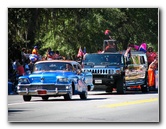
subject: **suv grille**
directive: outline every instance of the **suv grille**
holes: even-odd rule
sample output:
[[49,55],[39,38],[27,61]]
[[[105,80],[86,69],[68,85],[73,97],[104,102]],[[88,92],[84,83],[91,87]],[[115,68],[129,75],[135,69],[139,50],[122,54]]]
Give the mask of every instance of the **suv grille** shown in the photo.
[[114,74],[116,72],[112,69],[84,69],[84,73],[85,72],[87,71],[92,73],[95,74]]

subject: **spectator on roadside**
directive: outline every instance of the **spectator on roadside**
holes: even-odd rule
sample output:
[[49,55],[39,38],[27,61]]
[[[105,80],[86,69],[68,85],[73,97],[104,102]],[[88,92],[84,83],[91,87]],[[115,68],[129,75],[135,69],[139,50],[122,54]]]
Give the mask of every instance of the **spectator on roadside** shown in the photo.
[[23,76],[25,73],[23,65],[22,65],[18,62],[16,63],[17,67],[17,73],[18,77],[21,76]]
[[33,72],[33,68],[34,64],[31,60],[28,65],[31,73]]
[[156,58],[152,61],[154,62],[151,62],[150,66],[149,64],[148,73],[148,85],[151,86],[155,86],[155,71],[158,70],[158,56],[156,56]]
[[48,60],[52,60],[53,58],[53,56],[55,52],[50,49],[52,48],[48,48],[47,52],[46,53],[46,59]]
[[17,61],[21,63],[22,65],[22,56],[20,46],[16,46],[16,49],[14,53],[14,61]]
[[154,70],[158,70],[158,55],[156,53],[156,56],[154,60],[150,63],[149,68]]
[[38,55],[38,47],[36,46],[35,45],[33,51],[32,49],[32,54],[34,54]]
[[18,70],[17,69],[17,65],[15,64],[19,61],[17,60],[13,62],[12,61],[12,66],[14,71]]
[[58,60],[62,59],[62,57],[60,55],[59,51],[56,51],[54,55],[53,54],[53,59]]
[[148,66],[154,61],[157,56],[158,55],[154,52],[152,47],[149,47],[147,53]]
[[30,74],[31,73],[29,65],[30,60],[28,58],[25,62],[25,64],[24,68],[25,74]]
[[26,57],[26,48],[22,48],[21,54],[22,58],[22,62],[23,66],[25,65]]
[[34,54],[30,54],[29,59],[30,61],[34,63],[38,61],[38,55]]
[[29,55],[31,54],[31,49],[26,49],[25,55],[26,59],[29,59]]

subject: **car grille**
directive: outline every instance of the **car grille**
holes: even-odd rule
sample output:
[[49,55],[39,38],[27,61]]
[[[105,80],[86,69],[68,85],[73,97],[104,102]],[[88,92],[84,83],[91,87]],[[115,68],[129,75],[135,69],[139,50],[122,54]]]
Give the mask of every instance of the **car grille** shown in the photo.
[[[55,78],[47,77],[43,77],[43,84],[44,83],[55,83]],[[40,77],[33,77],[32,79],[31,77],[31,82],[34,83],[40,83],[42,80],[42,78]]]
[[108,78],[108,75],[93,75],[93,78]]
[[87,71],[92,73],[95,74],[114,74],[116,72],[112,69],[84,69],[84,73],[85,72]]
[[59,90],[65,90],[66,88],[66,86],[62,85],[32,85],[30,86],[21,86],[21,90],[25,90],[27,88],[30,90],[45,89],[48,90],[55,90],[57,88]]

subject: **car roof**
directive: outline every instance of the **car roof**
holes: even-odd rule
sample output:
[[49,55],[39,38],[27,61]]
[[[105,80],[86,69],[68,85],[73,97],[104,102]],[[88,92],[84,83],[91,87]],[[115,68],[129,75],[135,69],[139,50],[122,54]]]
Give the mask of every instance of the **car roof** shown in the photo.
[[[98,53],[87,53],[87,55],[90,54],[123,54],[124,55],[126,51],[127,50],[123,50],[121,51],[114,52],[110,52]],[[131,50],[131,54],[147,54],[141,51],[137,51]]]
[[73,64],[74,63],[78,63],[76,61],[70,60],[45,60],[43,61],[37,61],[35,64],[46,62],[59,62],[72,63]]

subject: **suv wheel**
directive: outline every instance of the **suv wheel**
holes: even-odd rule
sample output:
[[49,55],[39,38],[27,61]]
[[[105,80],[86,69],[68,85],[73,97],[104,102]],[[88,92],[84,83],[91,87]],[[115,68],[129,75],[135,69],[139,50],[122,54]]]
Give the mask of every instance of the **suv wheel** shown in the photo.
[[119,78],[116,83],[117,92],[118,94],[122,94],[126,93],[125,80],[124,76],[123,76]]
[[149,87],[146,85],[141,85],[142,94],[143,93],[145,93],[149,92]]
[[112,93],[113,89],[111,86],[107,86],[106,89],[107,94],[108,93]]

